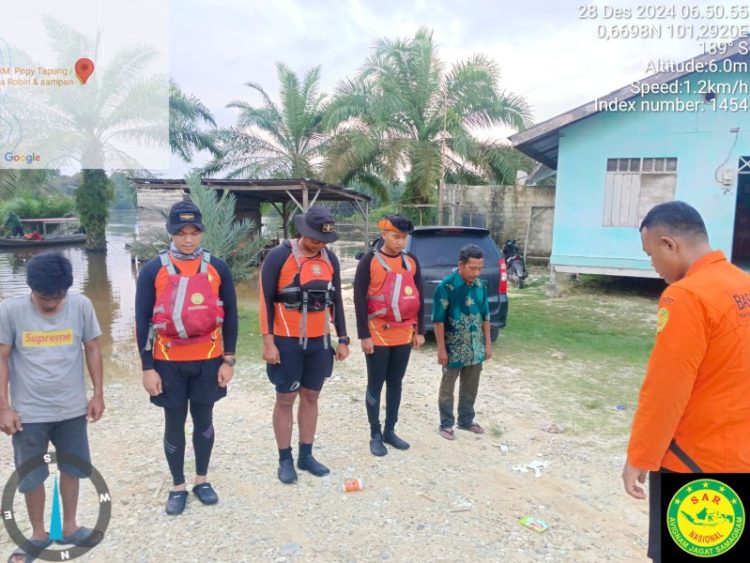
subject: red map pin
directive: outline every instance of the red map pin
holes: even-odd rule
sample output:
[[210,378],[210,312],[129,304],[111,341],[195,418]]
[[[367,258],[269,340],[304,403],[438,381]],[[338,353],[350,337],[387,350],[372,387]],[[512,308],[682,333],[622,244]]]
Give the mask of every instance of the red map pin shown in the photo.
[[94,71],[94,62],[87,58],[82,58],[77,60],[75,64],[75,73],[82,85],[85,85],[88,79]]

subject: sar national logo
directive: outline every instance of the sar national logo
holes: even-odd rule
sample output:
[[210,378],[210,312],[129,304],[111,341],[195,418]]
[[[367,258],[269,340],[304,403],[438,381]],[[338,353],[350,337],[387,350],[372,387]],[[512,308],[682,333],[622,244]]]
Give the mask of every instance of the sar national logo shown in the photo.
[[681,549],[694,556],[707,558],[719,556],[734,547],[742,535],[745,525],[745,515],[742,501],[732,488],[720,481],[712,479],[691,481],[679,489],[670,502],[667,514],[667,526],[670,536]]
[[657,333],[662,331],[666,326],[669,319],[669,311],[663,307],[658,310],[657,325]]

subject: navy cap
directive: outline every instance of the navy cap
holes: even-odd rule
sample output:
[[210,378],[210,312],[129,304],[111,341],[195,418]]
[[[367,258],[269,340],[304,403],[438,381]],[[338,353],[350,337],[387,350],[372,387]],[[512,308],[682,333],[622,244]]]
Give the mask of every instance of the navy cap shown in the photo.
[[196,205],[191,202],[181,201],[173,205],[169,212],[166,228],[170,235],[174,235],[185,226],[192,225],[202,232],[206,230],[202,222],[202,214]]

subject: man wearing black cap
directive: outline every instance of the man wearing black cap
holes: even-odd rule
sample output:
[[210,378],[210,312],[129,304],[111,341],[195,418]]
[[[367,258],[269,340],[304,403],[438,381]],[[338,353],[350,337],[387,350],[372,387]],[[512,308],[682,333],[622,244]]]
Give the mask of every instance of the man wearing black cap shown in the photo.
[[[267,374],[276,389],[276,400],[273,415],[273,426],[279,454],[278,479],[284,483],[294,483],[297,479],[291,448],[294,403],[298,394],[299,453],[297,467],[318,476],[328,475],[329,469],[313,457],[312,450],[318,415],[317,401],[325,379],[332,374],[334,354],[338,361],[345,360],[349,353],[341,292],[339,259],[325,246],[339,239],[333,216],[327,208],[311,207],[306,213],[294,217],[294,225],[300,236],[283,242],[268,253],[261,268],[260,300],[260,321],[263,338],[263,358],[267,363]],[[329,325],[333,320],[339,344],[334,348],[330,341]]]
[[200,210],[192,202],[178,202],[170,210],[166,226],[172,241],[170,249],[148,262],[139,273],[136,294],[136,331],[143,372],[143,383],[152,403],[163,408],[165,415],[164,450],[173,480],[173,489],[169,494],[166,507],[167,514],[176,515],[183,512],[188,496],[184,477],[185,424],[189,407],[193,423],[193,443],[196,467],[193,492],[204,505],[218,503],[218,496],[206,478],[214,440],[212,417],[214,403],[227,395],[226,385],[233,377],[238,322],[235,290],[230,270],[225,262],[211,255],[200,246],[204,227]]
[[[402,393],[402,385],[412,348],[417,349],[424,343],[422,280],[418,260],[404,250],[409,235],[414,229],[412,221],[400,215],[389,215],[378,222],[383,242],[360,259],[354,281],[354,300],[357,322],[357,330],[366,359],[368,378],[365,401],[370,430],[370,452],[377,457],[387,455],[386,443],[399,450],[407,450],[411,445],[395,434]],[[380,404],[382,388],[386,385],[385,430],[380,425]]]

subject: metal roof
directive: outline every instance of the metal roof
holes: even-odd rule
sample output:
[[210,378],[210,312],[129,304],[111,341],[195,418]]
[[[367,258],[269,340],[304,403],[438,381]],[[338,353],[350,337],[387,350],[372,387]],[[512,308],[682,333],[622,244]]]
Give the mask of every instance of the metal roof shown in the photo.
[[[231,191],[258,200],[279,203],[284,203],[292,199],[302,208],[300,202],[311,189],[316,193],[308,203],[308,207],[318,201],[351,201],[363,203],[368,203],[372,200],[370,196],[344,187],[316,180],[303,178],[299,179],[219,179],[203,178],[201,184],[210,188]],[[188,189],[187,182],[183,179],[129,178],[133,183],[144,187],[151,186],[162,189]]]

